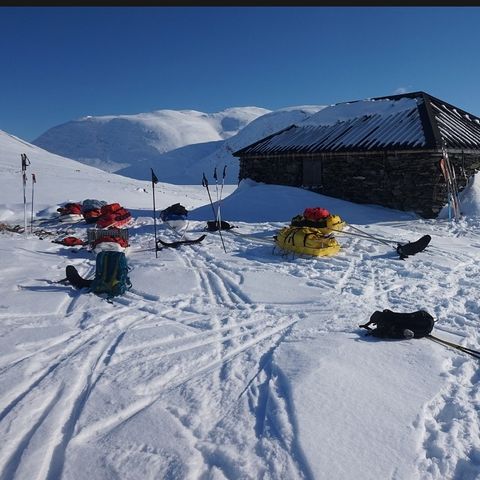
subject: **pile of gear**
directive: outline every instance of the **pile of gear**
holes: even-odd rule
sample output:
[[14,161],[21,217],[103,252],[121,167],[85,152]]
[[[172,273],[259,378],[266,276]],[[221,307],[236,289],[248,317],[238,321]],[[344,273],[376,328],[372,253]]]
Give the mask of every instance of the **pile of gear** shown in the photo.
[[299,254],[304,254],[314,256],[324,256],[335,255],[340,249],[340,245],[337,240],[333,237],[333,232],[339,232],[344,228],[345,223],[338,215],[334,215],[324,208],[316,207],[305,209],[302,215],[298,215],[292,218],[290,225],[281,229],[278,234],[274,237],[276,245],[283,250]]
[[82,202],[68,202],[58,208],[59,216],[59,221],[62,222],[76,223],[84,220],[87,224],[91,224],[95,223],[97,228],[119,228],[128,224],[132,221],[132,214],[118,203],[113,203],[109,204],[105,201],[93,199],[87,199]]

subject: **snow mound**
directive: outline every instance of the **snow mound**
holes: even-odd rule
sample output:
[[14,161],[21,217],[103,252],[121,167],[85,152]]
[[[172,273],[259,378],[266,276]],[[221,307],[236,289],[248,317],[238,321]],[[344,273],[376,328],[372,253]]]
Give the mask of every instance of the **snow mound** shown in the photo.
[[[364,224],[378,221],[409,220],[419,217],[415,213],[401,212],[374,205],[357,205],[350,202],[319,194],[300,188],[260,183],[247,179],[241,181],[238,188],[229,196],[221,202],[221,217],[227,221],[239,221],[252,223],[272,221],[277,222],[290,222],[293,217],[302,213],[308,207],[320,207],[325,208],[333,214],[339,215],[346,221],[351,223]],[[208,204],[193,211],[188,215],[195,220],[213,220],[212,206]],[[216,196],[211,192],[215,208],[217,208]]]
[[[480,217],[480,181],[477,174],[470,179],[468,184],[463,191],[459,193],[460,207],[461,215],[464,217],[473,218]],[[437,217],[441,219],[445,219],[449,217],[449,209],[447,203]]]

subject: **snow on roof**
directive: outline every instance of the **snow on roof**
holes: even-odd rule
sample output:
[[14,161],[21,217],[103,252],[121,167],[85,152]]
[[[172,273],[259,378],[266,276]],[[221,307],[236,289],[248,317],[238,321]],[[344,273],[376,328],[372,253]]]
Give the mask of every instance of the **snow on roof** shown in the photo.
[[375,115],[384,117],[402,112],[407,112],[417,108],[417,103],[415,99],[407,98],[403,98],[399,100],[365,100],[338,104],[330,106],[313,115],[304,121],[298,124],[298,126],[318,126],[333,125],[338,122],[356,119],[367,116],[371,116]]
[[292,153],[308,153],[349,151],[400,150],[427,148],[437,149],[445,145],[449,148],[480,150],[480,119],[454,106],[423,92],[415,92],[407,94],[335,104],[325,108],[301,122],[235,152],[235,156]]
[[[290,152],[310,153],[320,151],[369,150],[391,148],[403,149],[420,148],[426,146],[426,139],[416,99],[404,98],[398,100],[370,100],[334,105],[324,109],[305,120],[275,135],[266,138],[235,153],[240,154],[260,154]],[[417,101],[423,102],[421,98]]]

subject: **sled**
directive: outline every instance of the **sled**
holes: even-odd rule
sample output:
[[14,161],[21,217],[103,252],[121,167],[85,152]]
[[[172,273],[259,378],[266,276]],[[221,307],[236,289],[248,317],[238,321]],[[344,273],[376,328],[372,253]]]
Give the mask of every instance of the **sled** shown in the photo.
[[307,227],[283,227],[275,238],[276,245],[282,249],[299,254],[304,254],[314,256],[329,256],[334,255],[340,251],[340,244],[333,238],[326,237],[315,228]]

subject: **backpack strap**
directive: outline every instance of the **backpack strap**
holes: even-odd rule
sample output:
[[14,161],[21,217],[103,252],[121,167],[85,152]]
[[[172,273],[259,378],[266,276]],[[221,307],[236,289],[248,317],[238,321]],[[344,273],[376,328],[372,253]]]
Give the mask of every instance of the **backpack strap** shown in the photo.
[[[108,268],[108,278],[111,280],[108,284],[105,280],[105,283],[110,286],[110,290],[119,282],[117,278],[119,261],[119,257],[118,252],[111,252],[110,255],[106,255],[107,258],[112,257],[113,263],[109,263]],[[113,296],[110,292],[108,295],[109,298]]]
[[105,284],[106,284],[107,279],[109,262],[108,261],[108,255],[105,254],[105,253],[101,252],[101,254],[103,253],[103,256],[101,260],[102,262],[102,283]]
[[101,275],[96,275],[89,290],[95,292],[104,290],[107,284],[109,264],[107,252],[100,252],[97,256],[96,269],[101,271]]
[[294,247],[295,245],[295,235],[299,229],[297,228],[291,228],[289,232],[287,234],[285,238],[285,243],[291,243]]

